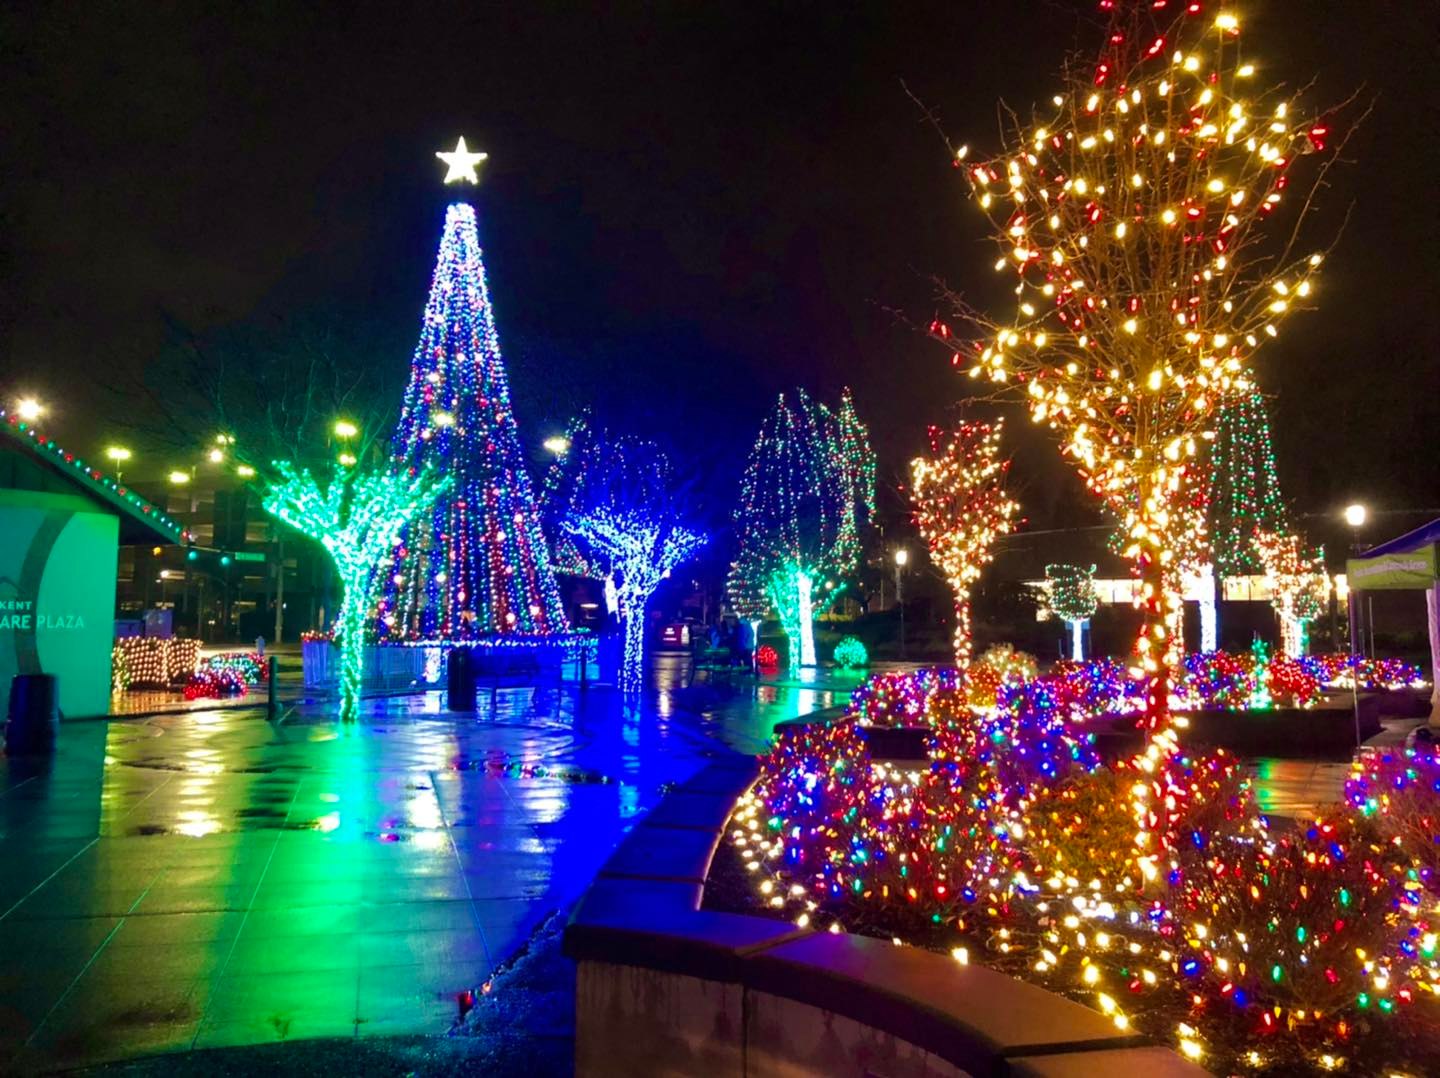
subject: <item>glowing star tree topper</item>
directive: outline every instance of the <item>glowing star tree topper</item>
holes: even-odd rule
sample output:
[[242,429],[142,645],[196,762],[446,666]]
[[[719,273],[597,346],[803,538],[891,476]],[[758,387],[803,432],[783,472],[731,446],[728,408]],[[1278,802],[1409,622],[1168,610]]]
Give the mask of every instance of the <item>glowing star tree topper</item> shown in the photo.
[[813,621],[839,597],[861,554],[861,530],[874,513],[875,461],[866,430],[857,417],[848,389],[836,411],[814,401],[801,389],[790,402],[783,393],[764,422],[748,459],[734,521],[738,542],[736,565],[731,575],[731,594],[753,595],[762,590],[776,612],[788,642],[790,668],[816,665]]
[[263,502],[265,510],[319,543],[329,555],[344,589],[337,622],[341,651],[341,718],[349,721],[358,713],[366,632],[380,566],[386,561],[405,527],[451,487],[452,480],[423,469],[415,473],[387,472],[360,474],[342,467],[323,489],[309,470],[281,461],[273,465],[280,478],[266,489]]
[[625,640],[619,687],[626,693],[639,692],[643,686],[645,606],[661,581],[705,544],[706,536],[679,523],[676,507],[679,491],[668,458],[652,443],[625,439],[611,440],[582,422],[571,426],[569,451],[553,465],[546,486],[548,510],[561,513],[557,524],[572,540],[574,563],[587,575],[604,578],[614,588]]
[[985,565],[992,561],[995,541],[1014,530],[1019,506],[1005,491],[1005,479],[1010,463],[1000,457],[1001,420],[993,424],[965,421],[952,432],[930,429],[931,455],[911,461],[913,520],[929,548],[931,559],[946,578],[953,592],[956,620],[953,642],[956,665],[965,667],[972,654],[970,595]]
[[447,172],[443,182],[447,184],[462,182],[478,185],[477,166],[488,158],[488,154],[481,152],[472,152],[468,148],[462,135],[458,140],[454,152],[438,151],[435,156],[447,165]]
[[1062,90],[1027,123],[1015,118],[1002,153],[976,161],[963,146],[954,150],[956,163],[990,222],[998,249],[995,268],[1015,277],[1015,314],[996,319],[956,299],[959,317],[979,332],[973,346],[956,346],[949,326],[937,322],[932,331],[954,347],[954,363],[979,385],[1024,399],[1034,420],[1052,427],[1087,484],[1121,516],[1144,624],[1136,644],[1136,665],[1147,679],[1147,725],[1167,727],[1170,668],[1178,659],[1178,643],[1166,629],[1167,615],[1180,601],[1174,551],[1180,524],[1174,509],[1196,448],[1214,429],[1216,410],[1230,396],[1252,391],[1251,363],[1287,314],[1310,303],[1321,254],[1299,249],[1300,238],[1333,157],[1329,125],[1283,84],[1266,88],[1238,46],[1239,20],[1232,12],[1208,13],[1206,5],[1105,4],[1111,15],[1104,53],[1093,71],[1072,70]]

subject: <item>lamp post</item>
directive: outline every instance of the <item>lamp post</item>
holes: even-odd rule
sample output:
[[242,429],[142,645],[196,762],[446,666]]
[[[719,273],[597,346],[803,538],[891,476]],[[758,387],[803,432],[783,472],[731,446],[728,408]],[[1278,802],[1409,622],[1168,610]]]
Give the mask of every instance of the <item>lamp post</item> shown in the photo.
[[905,609],[903,602],[903,571],[908,561],[908,551],[902,547],[896,549],[894,554],[895,570],[896,598],[900,613],[900,656],[903,661],[906,657]]
[[117,446],[110,446],[105,451],[105,456],[116,464],[116,480],[118,484],[123,478],[121,467],[123,463],[131,458],[132,454],[128,448]]
[[26,422],[33,422],[39,419],[46,409],[33,397],[26,397],[17,401],[15,410],[20,419]]
[[[1355,592],[1352,581],[1347,581],[1347,617],[1350,639],[1350,653],[1356,656],[1364,653],[1360,637],[1362,630],[1358,607],[1359,597]],[[1352,533],[1351,554],[1360,553],[1359,529],[1365,524],[1368,514],[1366,507],[1358,503],[1353,503],[1345,508],[1343,516]],[[1372,648],[1373,646],[1373,626],[1372,628]]]

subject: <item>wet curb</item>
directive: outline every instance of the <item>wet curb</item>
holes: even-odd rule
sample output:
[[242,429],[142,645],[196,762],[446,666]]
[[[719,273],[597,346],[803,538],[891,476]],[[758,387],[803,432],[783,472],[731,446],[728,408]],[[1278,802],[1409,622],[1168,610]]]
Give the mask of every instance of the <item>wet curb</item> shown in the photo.
[[573,912],[563,936],[563,954],[577,962],[576,1075],[674,1073],[725,1075],[852,1072],[880,1067],[884,1073],[1014,1075],[1042,1078],[1143,1074],[1160,1078],[1189,1078],[1207,1073],[1170,1050],[1119,1030],[1100,1014],[1048,991],[980,966],[961,965],[939,954],[860,936],[814,932],[778,920],[700,909],[703,885],[733,805],[757,777],[757,760],[739,755],[714,762],[670,793],[621,843]]

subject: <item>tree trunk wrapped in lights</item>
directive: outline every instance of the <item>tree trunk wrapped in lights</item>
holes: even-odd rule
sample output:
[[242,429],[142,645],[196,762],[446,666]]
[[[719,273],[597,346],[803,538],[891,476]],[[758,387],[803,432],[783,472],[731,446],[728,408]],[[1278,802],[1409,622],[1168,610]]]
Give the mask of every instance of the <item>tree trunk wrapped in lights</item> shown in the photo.
[[847,389],[837,410],[827,408],[799,390],[793,407],[783,394],[763,424],[749,457],[734,518],[739,550],[731,581],[746,594],[763,593],[775,610],[789,643],[789,664],[792,670],[817,663],[812,621],[832,605],[845,588],[844,577],[855,569],[861,553],[861,530],[874,513],[875,461],[866,430],[857,417]]
[[1083,624],[1098,610],[1098,598],[1093,579],[1096,567],[1092,565],[1088,567],[1065,564],[1046,565],[1045,572],[1048,588],[1048,604],[1051,611],[1070,625],[1072,633],[1072,660],[1080,661],[1083,657]]
[[[1016,275],[1016,314],[1002,321],[957,300],[959,316],[981,339],[959,346],[950,327],[937,321],[932,331],[954,348],[954,363],[981,386],[1027,400],[1032,418],[1059,431],[1065,454],[1122,519],[1126,553],[1135,563],[1143,625],[1136,643],[1137,663],[1148,678],[1146,721],[1153,730],[1167,727],[1170,672],[1180,646],[1165,624],[1179,604],[1176,551],[1183,514],[1174,513],[1201,442],[1212,435],[1219,406],[1254,389],[1251,366],[1257,351],[1287,313],[1309,301],[1321,254],[1300,251],[1299,239],[1333,155],[1326,151],[1330,129],[1288,89],[1259,86],[1254,65],[1239,56],[1237,17],[1187,4],[1167,26],[1151,21],[1169,5],[1106,4],[1112,15],[1104,53],[1095,70],[1069,72],[1067,85],[1028,124],[1013,116],[1003,153],[976,161],[962,145],[954,159],[993,226],[1000,252],[995,269]],[[1299,210],[1280,220],[1293,201]]]
[[931,455],[911,461],[913,518],[922,537],[926,540],[932,560],[945,576],[953,592],[956,621],[953,642],[956,665],[968,666],[972,652],[970,596],[984,566],[993,560],[994,542],[1014,529],[1019,506],[1004,490],[1009,461],[1000,458],[1001,420],[994,423],[964,421],[946,435],[933,426],[930,430]]
[[382,578],[404,529],[452,486],[450,476],[438,477],[429,470],[359,474],[342,465],[324,489],[309,470],[283,461],[273,464],[280,480],[269,485],[264,496],[265,510],[319,543],[331,558],[344,591],[336,621],[341,649],[341,719],[354,720],[358,711],[368,624]]
[[1308,623],[1320,615],[1329,596],[1330,582],[1324,567],[1323,551],[1306,549],[1298,535],[1259,531],[1254,538],[1255,546],[1271,592],[1271,605],[1275,609],[1281,625],[1281,653],[1294,658],[1308,653]]

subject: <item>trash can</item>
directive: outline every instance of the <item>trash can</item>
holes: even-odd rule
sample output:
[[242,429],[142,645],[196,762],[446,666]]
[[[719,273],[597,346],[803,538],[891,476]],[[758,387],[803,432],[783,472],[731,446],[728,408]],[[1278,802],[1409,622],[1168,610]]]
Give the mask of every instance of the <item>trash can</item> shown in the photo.
[[12,679],[5,731],[5,745],[7,756],[47,755],[54,752],[59,728],[58,681],[54,674],[17,674]]
[[447,658],[447,689],[446,704],[447,710],[457,712],[472,712],[476,710],[476,694],[477,690],[475,664],[468,648],[460,647],[452,647]]

